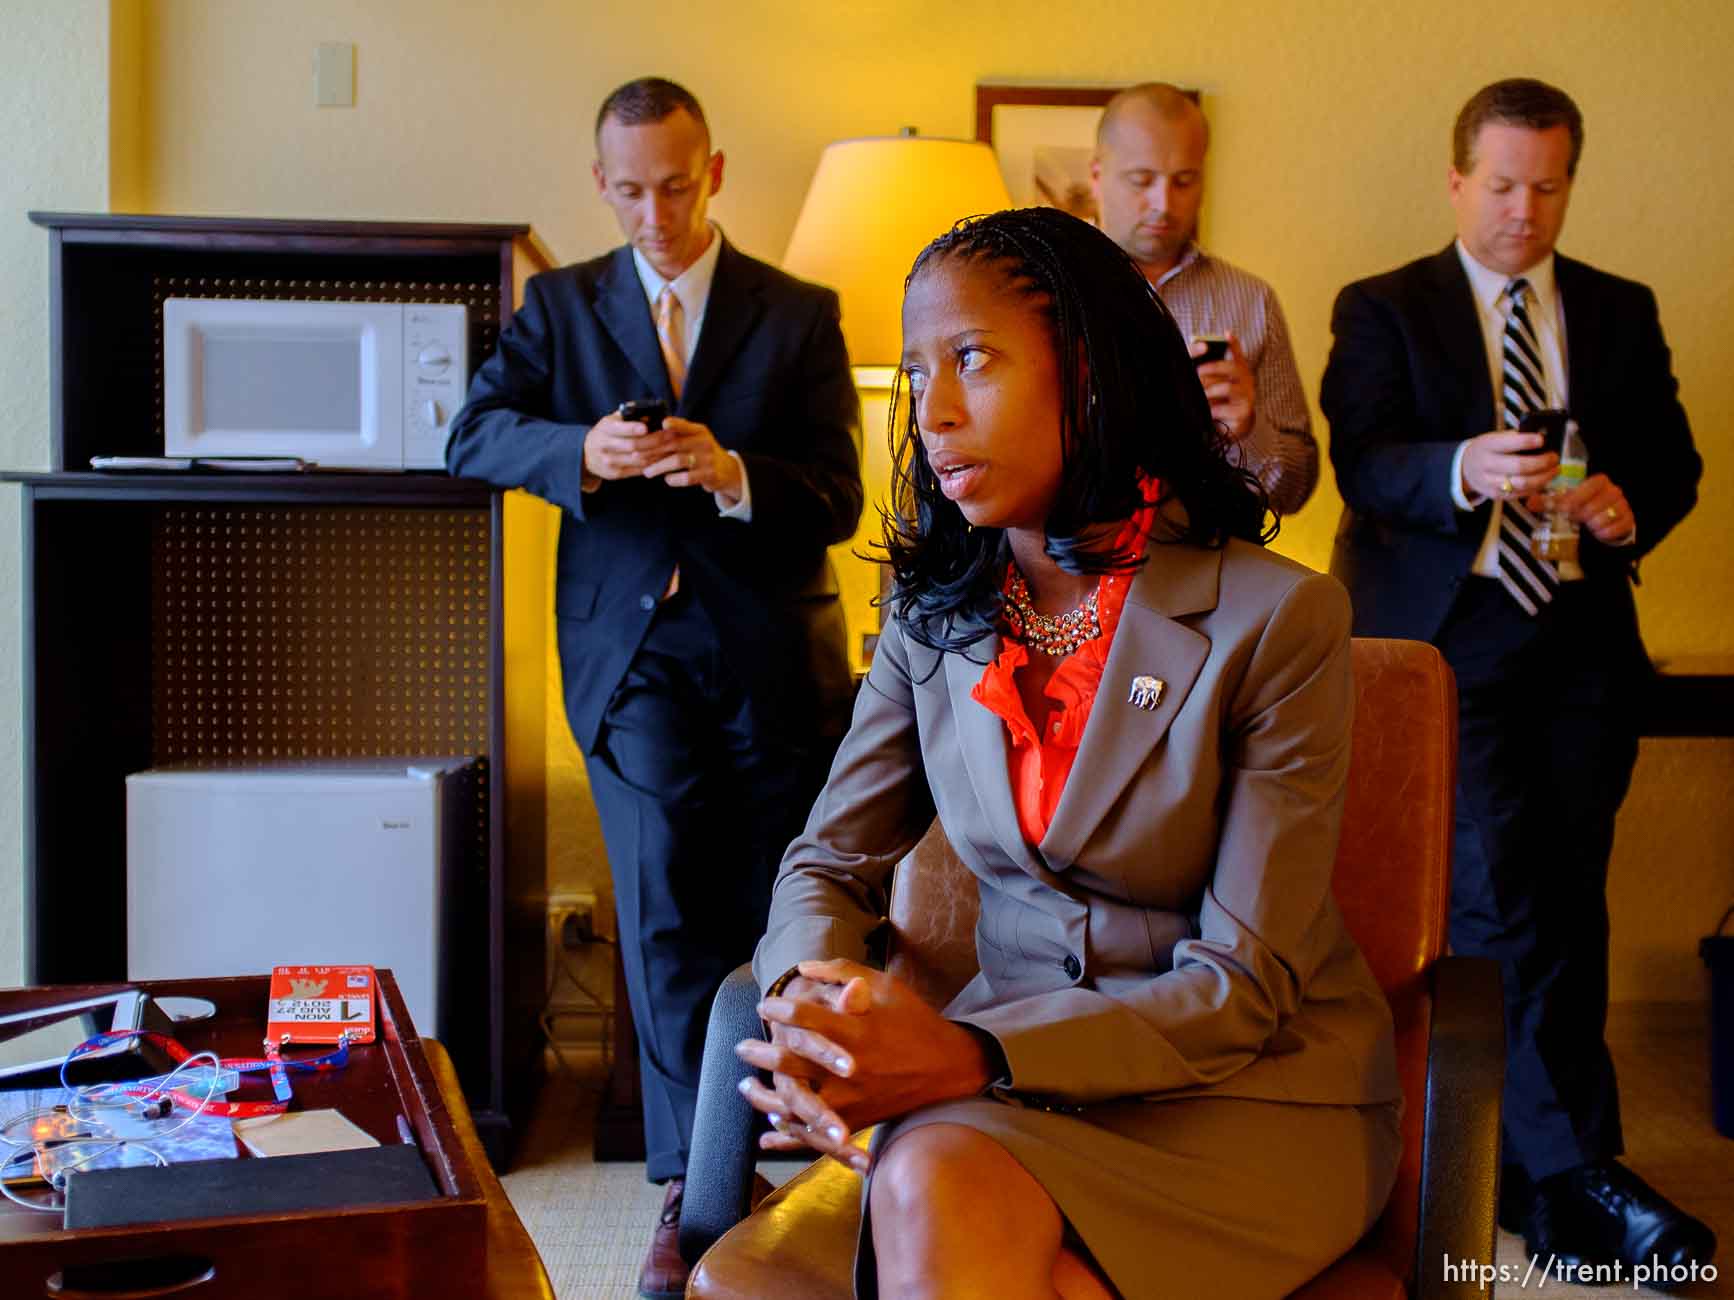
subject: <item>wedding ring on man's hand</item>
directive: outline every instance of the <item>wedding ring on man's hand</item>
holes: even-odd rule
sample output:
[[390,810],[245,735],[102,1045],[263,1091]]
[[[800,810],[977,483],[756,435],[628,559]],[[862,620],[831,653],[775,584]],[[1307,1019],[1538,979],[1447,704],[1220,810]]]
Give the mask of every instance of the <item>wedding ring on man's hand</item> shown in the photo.
[[1514,486],[1510,477],[1506,476],[1500,480],[1500,489],[1502,494],[1510,495],[1514,490]]
[[1606,519],[1611,522],[1617,519],[1619,513],[1617,505],[1609,505],[1604,512]]
[[695,456],[692,452],[685,453],[685,464],[687,469],[692,469],[695,465]]

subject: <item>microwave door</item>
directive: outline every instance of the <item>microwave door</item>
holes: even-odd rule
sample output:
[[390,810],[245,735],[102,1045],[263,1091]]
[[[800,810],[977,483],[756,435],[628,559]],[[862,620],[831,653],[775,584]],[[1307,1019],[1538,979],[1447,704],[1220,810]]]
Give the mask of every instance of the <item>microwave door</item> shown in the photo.
[[324,466],[373,468],[402,466],[402,391],[396,373],[402,346],[402,312],[395,304],[171,299],[165,302],[164,362],[165,454],[185,456],[298,456]]

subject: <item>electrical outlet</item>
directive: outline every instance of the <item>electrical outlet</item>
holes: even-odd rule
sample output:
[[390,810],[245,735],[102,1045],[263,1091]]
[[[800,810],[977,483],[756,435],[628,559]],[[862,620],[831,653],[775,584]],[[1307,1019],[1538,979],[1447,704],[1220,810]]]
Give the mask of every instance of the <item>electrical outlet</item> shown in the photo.
[[575,892],[550,894],[547,901],[548,949],[551,954],[564,950],[575,951],[595,941],[597,896],[588,890]]
[[545,954],[548,1001],[541,1018],[552,1047],[564,1062],[571,1051],[601,1061],[608,1035],[608,991],[612,985],[608,950],[597,938],[599,908],[597,894],[589,891],[556,892],[547,898]]

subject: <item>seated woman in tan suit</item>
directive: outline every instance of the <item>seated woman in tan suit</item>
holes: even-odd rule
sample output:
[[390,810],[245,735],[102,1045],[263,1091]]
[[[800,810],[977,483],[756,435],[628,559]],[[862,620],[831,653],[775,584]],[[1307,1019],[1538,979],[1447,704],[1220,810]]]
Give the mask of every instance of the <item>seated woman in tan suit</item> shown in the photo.
[[[1400,1098],[1387,1004],[1342,923],[1329,891],[1349,755],[1352,697],[1347,596],[1334,580],[1263,550],[1265,502],[1252,480],[1226,463],[1184,340],[1134,264],[1099,230],[1052,209],[1028,209],[967,221],[923,251],[906,286],[902,370],[911,416],[895,437],[899,475],[886,537],[896,582],[890,618],[827,786],[783,861],[756,964],[772,1039],[737,1048],[773,1079],[742,1088],[774,1124],[765,1146],[811,1146],[867,1175],[856,1291],[890,1297],[1283,1296],[1348,1249],[1381,1212],[1398,1163]],[[935,817],[980,884],[979,975],[941,1013],[865,962],[893,868]],[[847,1142],[851,1131],[882,1121],[869,1158]]]

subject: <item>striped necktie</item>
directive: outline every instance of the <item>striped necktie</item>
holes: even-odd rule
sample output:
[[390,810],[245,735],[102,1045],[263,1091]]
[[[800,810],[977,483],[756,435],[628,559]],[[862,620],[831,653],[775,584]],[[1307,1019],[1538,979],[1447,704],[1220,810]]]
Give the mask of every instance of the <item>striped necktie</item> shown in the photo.
[[[1503,337],[1502,398],[1505,427],[1515,430],[1528,413],[1547,406],[1547,389],[1541,354],[1530,313],[1531,287],[1521,276],[1511,281],[1506,290],[1509,306]],[[1499,579],[1509,594],[1532,617],[1542,605],[1551,601],[1560,579],[1555,565],[1534,555],[1530,539],[1539,521],[1519,501],[1504,501],[1497,550]]]

